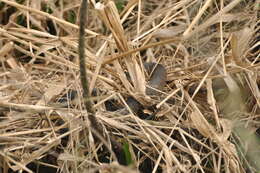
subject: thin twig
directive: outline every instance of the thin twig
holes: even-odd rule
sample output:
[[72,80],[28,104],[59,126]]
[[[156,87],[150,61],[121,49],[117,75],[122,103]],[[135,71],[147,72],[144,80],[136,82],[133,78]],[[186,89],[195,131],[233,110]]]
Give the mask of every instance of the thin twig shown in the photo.
[[[102,126],[98,123],[94,109],[90,99],[89,87],[85,65],[85,28],[87,21],[87,0],[82,0],[81,6],[80,9],[80,18],[79,37],[79,45],[78,49],[79,57],[80,75],[81,83],[83,91],[83,101],[88,113],[88,118],[91,124],[92,131],[93,131],[95,136],[101,141],[102,141],[107,148],[111,153],[111,154],[115,161],[117,158],[114,152],[110,149],[108,144],[105,139],[106,139],[102,132],[103,131]],[[112,146],[114,143],[116,142],[112,142]]]

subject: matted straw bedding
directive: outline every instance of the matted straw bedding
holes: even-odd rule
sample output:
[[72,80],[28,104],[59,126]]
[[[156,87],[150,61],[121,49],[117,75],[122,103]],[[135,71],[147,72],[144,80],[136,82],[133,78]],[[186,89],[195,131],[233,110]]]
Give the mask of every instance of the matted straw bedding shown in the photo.
[[[249,152],[253,147],[258,153],[259,146],[250,144],[244,136],[250,136],[259,128],[260,108],[260,98],[259,17],[259,1],[249,0],[129,0],[101,1],[89,0],[86,42],[86,65],[91,96],[98,120],[104,128],[105,133],[109,142],[109,136],[113,135],[119,143],[123,143],[129,156],[131,164],[127,166],[119,165],[105,148],[103,143],[97,141],[91,131],[85,109],[82,102],[78,62],[78,21],[80,1],[56,0],[49,1],[15,0],[0,0],[0,122],[0,173],[20,171],[29,172],[149,172],[195,172],[228,172],[239,173],[259,171],[260,167],[251,162],[259,163],[259,156],[246,156],[239,152],[239,141],[247,147],[241,147]],[[151,98],[145,94],[147,79],[143,66],[143,62],[154,62],[162,64],[167,69],[167,83],[160,96]],[[130,113],[123,115],[116,108],[126,107],[125,98],[130,95],[145,106],[156,105],[155,120],[144,120]],[[246,126],[245,134],[232,130],[236,123]],[[235,110],[240,113],[234,116],[229,114]]]

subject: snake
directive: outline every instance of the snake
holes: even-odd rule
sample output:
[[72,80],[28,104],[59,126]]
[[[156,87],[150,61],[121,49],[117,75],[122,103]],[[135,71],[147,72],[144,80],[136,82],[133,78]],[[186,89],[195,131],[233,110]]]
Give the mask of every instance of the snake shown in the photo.
[[[149,77],[147,84],[146,91],[145,91],[148,96],[159,96],[160,94],[160,90],[162,90],[166,84],[167,74],[165,67],[161,64],[159,64],[152,62],[147,62],[143,63],[145,69]],[[128,96],[126,100],[126,102],[128,106],[135,115],[142,119],[146,119],[149,117],[143,112],[144,108],[145,107],[132,96]]]
[[[146,90],[145,91],[146,95],[150,96],[152,98],[156,96],[160,96],[160,91],[164,88],[166,84],[167,74],[165,67],[161,64],[152,62],[144,62],[143,65],[148,77]],[[126,103],[130,109],[132,113],[142,119],[150,119],[148,114],[144,113],[145,106],[143,105],[131,95],[126,96]],[[58,100],[59,104],[60,104],[64,107],[68,107],[68,99],[71,100],[75,100],[77,97],[77,91],[75,90],[69,90],[69,92],[65,94],[60,98]],[[129,112],[127,108],[126,107],[122,107],[118,105],[114,105],[113,100],[109,99],[111,100],[109,100],[105,102],[106,110],[109,111],[113,111],[111,112],[118,111],[122,113],[120,114],[128,114]],[[152,110],[154,113],[154,109],[151,105],[148,109]]]

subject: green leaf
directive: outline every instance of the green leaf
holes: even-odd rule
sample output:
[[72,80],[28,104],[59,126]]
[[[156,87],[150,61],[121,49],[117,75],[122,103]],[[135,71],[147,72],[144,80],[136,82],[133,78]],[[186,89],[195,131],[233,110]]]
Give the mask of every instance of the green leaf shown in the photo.
[[68,10],[68,14],[67,21],[74,24],[76,23],[76,13],[74,11],[70,10],[69,12]]
[[123,12],[124,6],[124,0],[117,0],[115,3],[116,6],[118,11],[119,11],[119,14],[122,10]]
[[133,162],[129,148],[129,143],[125,141],[124,143],[123,141],[123,148],[125,156],[125,158],[127,165],[129,165],[133,163]]

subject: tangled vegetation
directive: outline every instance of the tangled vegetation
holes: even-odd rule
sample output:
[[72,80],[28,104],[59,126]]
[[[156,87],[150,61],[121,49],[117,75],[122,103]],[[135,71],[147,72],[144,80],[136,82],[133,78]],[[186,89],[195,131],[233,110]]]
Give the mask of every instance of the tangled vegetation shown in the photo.
[[[100,0],[89,0],[88,4],[85,40],[85,64],[88,78],[90,99],[102,134],[99,140],[97,136],[98,129],[92,129],[87,117],[91,114],[84,108],[80,78],[78,48],[80,0],[0,0],[0,164],[0,173],[17,172],[102,172],[131,172],[158,173],[162,172],[177,173],[213,173],[241,173],[254,172],[259,173],[260,169],[260,57],[259,41],[260,35],[259,0]],[[145,92],[149,78],[143,66],[147,61],[162,65],[167,71],[166,84],[159,94],[152,97]],[[126,101],[130,95],[143,106],[143,114],[153,118],[149,119],[131,110]],[[120,153],[113,149],[113,141],[120,145]]]

